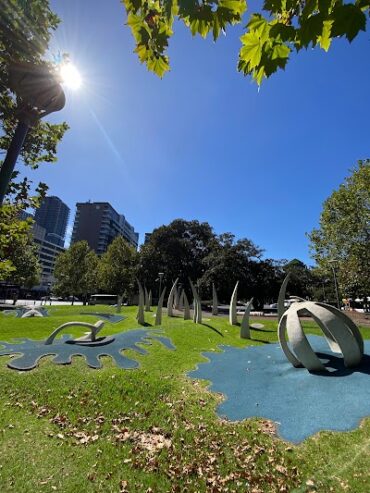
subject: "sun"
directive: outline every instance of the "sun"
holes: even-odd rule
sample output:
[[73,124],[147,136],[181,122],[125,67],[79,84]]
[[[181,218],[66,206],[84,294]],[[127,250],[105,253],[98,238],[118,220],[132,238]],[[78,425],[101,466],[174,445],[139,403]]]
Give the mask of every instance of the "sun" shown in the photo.
[[80,88],[82,84],[82,79],[80,74],[76,66],[69,62],[62,65],[60,69],[60,74],[62,79],[62,83],[72,90],[76,90]]

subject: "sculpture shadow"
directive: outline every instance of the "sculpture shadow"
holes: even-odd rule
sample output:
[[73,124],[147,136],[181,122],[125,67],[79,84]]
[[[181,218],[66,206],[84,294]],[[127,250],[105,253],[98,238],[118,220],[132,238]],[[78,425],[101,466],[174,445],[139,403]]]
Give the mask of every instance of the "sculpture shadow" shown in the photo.
[[270,341],[263,340],[261,339],[251,338],[250,340],[254,342],[254,341],[256,342],[260,342],[264,344],[270,344]]
[[224,336],[219,330],[212,326],[206,323],[202,323],[201,325],[211,329],[212,330],[222,337],[224,337]]
[[323,362],[328,371],[324,371],[316,372],[313,371],[309,373],[316,374],[321,376],[330,377],[342,377],[350,375],[356,372],[362,373],[370,376],[370,355],[366,354],[363,355],[361,363],[358,367],[352,368],[348,368],[344,365],[344,361],[342,357],[332,354],[324,353],[320,352],[316,352],[316,354]]
[[259,328],[255,328],[252,326],[250,326],[250,329],[254,331],[261,332],[268,332],[266,333],[276,332],[276,330],[272,329],[273,330]]

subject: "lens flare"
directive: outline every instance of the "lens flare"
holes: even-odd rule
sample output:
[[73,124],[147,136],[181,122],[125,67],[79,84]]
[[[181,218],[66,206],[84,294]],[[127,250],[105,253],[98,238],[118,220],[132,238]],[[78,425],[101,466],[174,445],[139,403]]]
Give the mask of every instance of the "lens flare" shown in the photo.
[[66,85],[69,89],[75,90],[79,89],[82,84],[82,79],[80,74],[76,66],[71,63],[66,63],[61,66],[60,70],[60,74],[62,79],[62,83]]

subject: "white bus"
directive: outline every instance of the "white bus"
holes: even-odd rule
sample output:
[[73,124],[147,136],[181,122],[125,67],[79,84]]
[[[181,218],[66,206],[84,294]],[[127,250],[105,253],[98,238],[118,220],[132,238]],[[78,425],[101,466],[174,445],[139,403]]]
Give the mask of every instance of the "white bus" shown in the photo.
[[117,304],[117,295],[107,294],[95,294],[90,296],[89,304],[92,305],[100,304],[107,305],[113,305]]

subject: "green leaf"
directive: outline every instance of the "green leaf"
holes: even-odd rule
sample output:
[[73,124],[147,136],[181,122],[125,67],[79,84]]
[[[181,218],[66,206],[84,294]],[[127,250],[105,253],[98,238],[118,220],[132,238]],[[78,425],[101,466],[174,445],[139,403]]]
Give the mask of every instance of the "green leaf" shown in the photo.
[[279,41],[288,42],[294,42],[296,35],[296,31],[294,27],[292,26],[288,26],[282,23],[278,22],[275,24],[271,25],[270,32],[270,36],[275,39]]
[[304,6],[301,17],[302,19],[306,19],[318,11],[318,0],[307,0],[304,5]]
[[161,56],[159,57],[153,57],[148,60],[147,65],[148,69],[152,71],[157,75],[162,78],[165,73],[170,70],[169,64],[169,60],[167,56]]
[[250,31],[253,31],[257,33],[260,38],[265,42],[269,34],[270,26],[267,20],[259,14],[253,14],[250,19],[248,23],[248,27]]
[[273,47],[272,60],[281,59],[285,59],[289,58],[289,55],[291,50],[287,45],[283,44],[278,44]]
[[323,22],[323,30],[321,36],[318,37],[318,41],[322,49],[326,51],[328,51],[331,44],[332,39],[331,36],[331,31],[334,20],[327,20]]
[[245,0],[219,0],[218,4],[220,9],[221,8],[226,9],[230,11],[235,17],[239,16],[240,17],[243,15],[247,8],[247,5]]
[[263,7],[263,9],[269,11],[273,13],[280,13],[283,9],[283,0],[265,0]]
[[324,18],[321,14],[317,14],[312,16],[305,20],[301,24],[301,28],[297,31],[298,39],[302,47],[307,47],[311,42],[314,47],[317,43],[317,38],[322,35],[323,30],[323,26]]
[[365,31],[366,27],[366,17],[364,13],[359,6],[351,4],[347,4],[338,6],[333,10],[332,14],[332,18],[334,21],[332,28],[332,37],[345,35],[348,40],[351,41],[357,36],[360,30]]
[[252,69],[258,66],[261,60],[262,52],[262,45],[260,37],[257,32],[253,31],[248,32],[241,37],[241,40],[243,45],[240,51],[240,56],[246,63],[250,69]]

